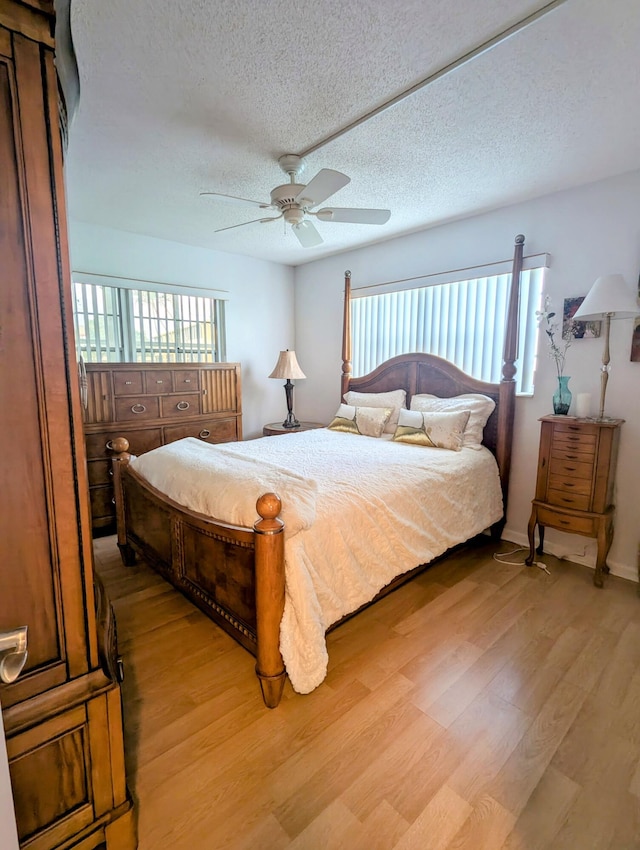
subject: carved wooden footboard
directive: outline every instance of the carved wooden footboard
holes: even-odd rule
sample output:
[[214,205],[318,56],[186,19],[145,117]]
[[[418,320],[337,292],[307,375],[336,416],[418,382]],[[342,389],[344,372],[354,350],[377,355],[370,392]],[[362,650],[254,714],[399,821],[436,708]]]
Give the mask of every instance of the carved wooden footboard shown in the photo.
[[114,456],[113,465],[117,512],[118,543],[124,563],[131,566],[139,555],[256,657],[256,670],[265,703],[270,708],[277,707],[281,697],[286,673],[279,647],[280,624],[284,608],[285,587],[284,570],[284,524],[278,517],[282,505],[277,495],[268,493],[260,497],[255,508],[260,518],[251,530],[222,523],[178,505],[143,480],[129,465],[128,441],[122,437],[113,441]]

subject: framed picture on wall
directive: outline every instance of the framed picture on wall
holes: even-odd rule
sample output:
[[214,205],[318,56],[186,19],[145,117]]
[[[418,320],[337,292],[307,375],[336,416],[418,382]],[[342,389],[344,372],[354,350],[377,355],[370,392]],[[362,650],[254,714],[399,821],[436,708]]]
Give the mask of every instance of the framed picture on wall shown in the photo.
[[640,318],[635,318],[634,329],[632,337],[631,352],[630,360],[633,362],[640,362]]
[[564,339],[571,337],[576,339],[589,338],[596,338],[600,336],[601,330],[601,321],[597,320],[593,321],[578,321],[573,318],[576,312],[584,300],[585,295],[580,297],[568,298],[564,299],[563,312],[563,325],[562,334]]

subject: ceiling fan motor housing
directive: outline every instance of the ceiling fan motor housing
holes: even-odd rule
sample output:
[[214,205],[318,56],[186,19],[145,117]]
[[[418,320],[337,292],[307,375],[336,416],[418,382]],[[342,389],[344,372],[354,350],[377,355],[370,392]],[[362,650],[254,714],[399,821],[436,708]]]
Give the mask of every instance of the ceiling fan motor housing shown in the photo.
[[272,205],[280,210],[285,220],[291,224],[299,224],[304,218],[304,205],[296,201],[297,196],[305,188],[305,184],[288,183],[274,188],[270,193]]

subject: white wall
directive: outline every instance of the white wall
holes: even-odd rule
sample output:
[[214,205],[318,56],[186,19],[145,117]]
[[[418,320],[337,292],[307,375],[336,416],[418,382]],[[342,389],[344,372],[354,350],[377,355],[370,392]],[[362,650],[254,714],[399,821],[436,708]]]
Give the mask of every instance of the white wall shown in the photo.
[[6,748],[1,706],[0,707],[0,849],[5,850],[18,850],[18,841],[13,802],[12,790],[10,781],[8,760]]
[[70,244],[72,268],[79,271],[172,283],[181,283],[196,287],[228,290],[226,309],[227,360],[242,363],[243,399],[243,429],[245,439],[261,435],[264,423],[284,419],[286,408],[282,382],[268,379],[281,349],[295,347],[293,269],[282,265],[73,221],[70,225]]
[[[344,269],[352,270],[352,286],[356,286],[495,261],[512,256],[514,236],[520,232],[526,235],[525,254],[547,252],[552,256],[545,289],[551,295],[553,306],[561,312],[564,297],[585,295],[599,274],[623,273],[630,287],[636,287],[640,265],[640,171],[627,174],[321,260],[296,268],[296,352],[308,379],[296,387],[296,414],[307,419],[329,421],[339,402],[341,362],[341,318]],[[617,510],[614,540],[608,560],[613,572],[637,579],[637,551],[640,534],[640,509],[635,487],[640,477],[640,365],[629,361],[633,319],[612,322],[611,365],[606,407],[608,415],[624,418],[617,472]],[[556,371],[541,342],[534,397],[517,400],[509,509],[504,537],[515,542],[526,542],[526,531],[535,484],[540,417],[550,412]],[[603,339],[575,341],[567,354],[565,373],[571,376],[570,385],[575,398],[578,392],[591,392],[596,413]],[[547,550],[572,555],[570,559],[594,565],[595,541],[549,530]],[[586,557],[574,556],[587,548]]]

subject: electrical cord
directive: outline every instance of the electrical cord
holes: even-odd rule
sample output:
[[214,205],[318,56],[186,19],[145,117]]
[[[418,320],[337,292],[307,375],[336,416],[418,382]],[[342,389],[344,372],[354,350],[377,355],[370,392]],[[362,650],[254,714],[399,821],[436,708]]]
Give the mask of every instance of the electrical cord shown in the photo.
[[[523,551],[528,552],[528,548],[522,547],[517,547],[517,548],[508,552],[500,553],[494,553],[493,558],[500,563],[515,566],[525,566],[525,562],[503,560],[503,558],[509,557],[519,552]],[[551,574],[546,564],[540,561],[534,561],[532,565],[534,565],[541,569],[549,575]]]

